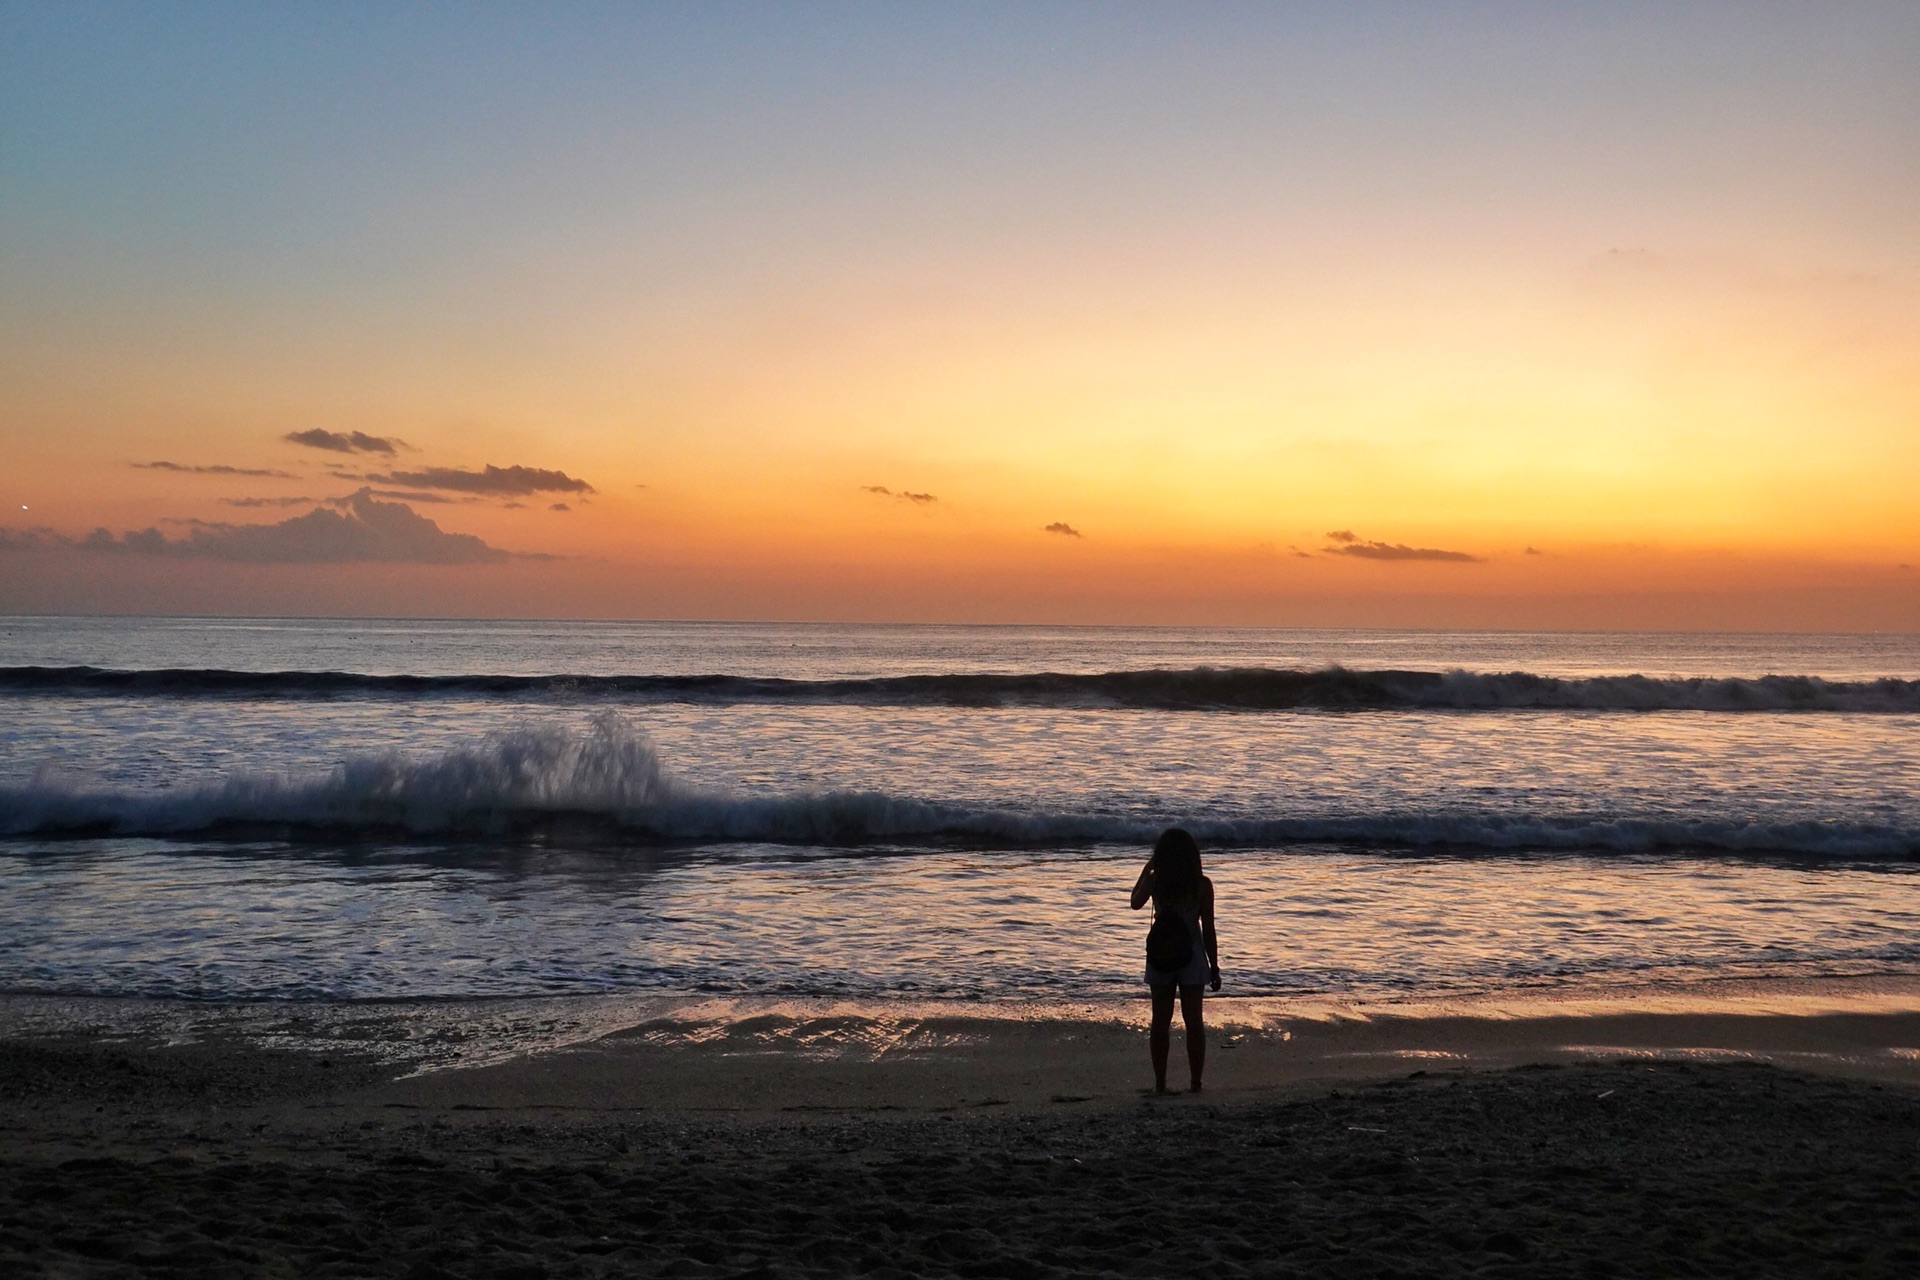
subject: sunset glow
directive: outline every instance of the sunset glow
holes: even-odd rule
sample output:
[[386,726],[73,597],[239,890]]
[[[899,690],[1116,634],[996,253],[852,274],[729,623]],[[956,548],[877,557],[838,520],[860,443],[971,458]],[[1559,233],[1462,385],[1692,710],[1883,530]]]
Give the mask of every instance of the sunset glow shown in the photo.
[[251,7],[137,10],[7,6],[0,53],[0,424],[8,449],[0,610],[140,611],[1915,630],[1920,617],[1920,102],[1911,89],[1920,23],[1911,7],[1600,9],[1267,9],[966,8],[935,18],[885,7],[582,9],[551,25],[538,11]]

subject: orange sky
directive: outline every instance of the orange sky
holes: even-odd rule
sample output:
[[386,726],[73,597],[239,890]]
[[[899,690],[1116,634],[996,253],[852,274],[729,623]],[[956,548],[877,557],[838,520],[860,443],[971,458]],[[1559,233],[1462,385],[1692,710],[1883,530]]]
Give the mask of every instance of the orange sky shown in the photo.
[[[1920,629],[1920,217],[1920,108],[1906,77],[1920,34],[1910,11],[1861,7],[1845,21],[1771,11],[1756,25],[1645,13],[1606,19],[1413,18],[1379,31],[1329,10],[1302,17],[1221,10],[1185,24],[1150,11],[984,10],[965,21],[893,15],[849,44],[835,17],[784,11],[770,32],[635,15],[529,40],[505,16],[442,16],[460,30],[328,31],[288,14],[105,34],[49,14],[16,39],[6,101],[22,177],[0,208],[0,422],[9,456],[0,609],[1433,625]],[[315,431],[394,442],[387,453],[318,448],[287,437]]]

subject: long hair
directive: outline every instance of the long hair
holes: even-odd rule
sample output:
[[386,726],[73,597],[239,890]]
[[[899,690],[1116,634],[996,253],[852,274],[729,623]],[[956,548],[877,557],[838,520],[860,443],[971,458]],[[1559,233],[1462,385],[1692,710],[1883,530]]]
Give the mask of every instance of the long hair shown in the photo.
[[1153,896],[1157,899],[1182,902],[1190,901],[1197,896],[1203,876],[1201,854],[1196,841],[1185,829],[1171,827],[1160,835],[1154,849],[1155,870]]

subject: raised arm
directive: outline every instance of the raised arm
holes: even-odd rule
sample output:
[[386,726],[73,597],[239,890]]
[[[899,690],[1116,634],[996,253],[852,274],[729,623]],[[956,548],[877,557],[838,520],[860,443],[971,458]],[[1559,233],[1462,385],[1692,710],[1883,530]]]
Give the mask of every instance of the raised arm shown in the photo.
[[1151,897],[1155,870],[1155,859],[1150,856],[1140,874],[1132,891],[1131,900],[1131,909],[1139,911]]
[[1209,964],[1212,990],[1219,990],[1221,984],[1218,953],[1218,941],[1215,917],[1214,890],[1210,878],[1202,877],[1201,903],[1203,940]]

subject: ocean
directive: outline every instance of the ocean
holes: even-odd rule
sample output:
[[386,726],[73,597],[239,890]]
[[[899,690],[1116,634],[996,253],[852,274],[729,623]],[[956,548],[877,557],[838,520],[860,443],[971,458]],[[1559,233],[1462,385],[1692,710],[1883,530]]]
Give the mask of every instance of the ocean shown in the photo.
[[1446,995],[1720,979],[1920,973],[1920,637],[459,621],[0,618],[0,991],[31,993],[321,1001],[635,993],[1092,1002],[1138,999],[1145,918],[1126,909],[1128,890],[1156,832],[1178,823],[1199,837],[1217,892],[1226,997]]

